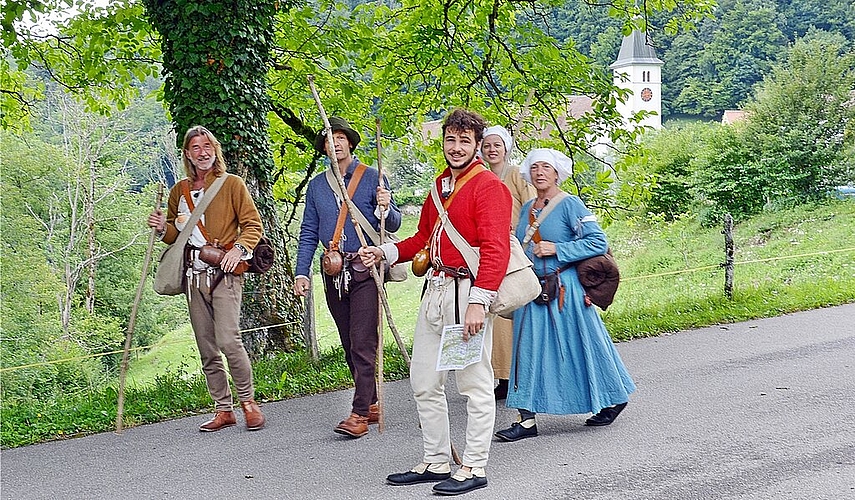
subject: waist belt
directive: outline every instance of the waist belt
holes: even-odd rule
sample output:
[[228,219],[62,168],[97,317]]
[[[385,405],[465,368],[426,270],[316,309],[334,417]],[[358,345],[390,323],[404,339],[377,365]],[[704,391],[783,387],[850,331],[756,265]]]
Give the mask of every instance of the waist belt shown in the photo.
[[576,261],[572,263],[569,263],[559,267],[552,271],[546,272],[542,275],[536,272],[535,273],[539,280],[543,280],[548,276],[554,274],[561,274],[566,270],[576,265]]
[[433,271],[435,276],[441,273],[445,274],[448,277],[461,279],[460,278],[468,279],[471,278],[471,273],[468,268],[463,266],[459,267],[439,266],[433,265]]

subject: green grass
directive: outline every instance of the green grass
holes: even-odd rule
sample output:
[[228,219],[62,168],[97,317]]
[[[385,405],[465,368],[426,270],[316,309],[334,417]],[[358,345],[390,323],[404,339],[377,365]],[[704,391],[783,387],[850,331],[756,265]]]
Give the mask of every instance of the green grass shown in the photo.
[[[3,448],[17,447],[40,442],[115,430],[117,392],[115,387],[107,387],[80,394],[68,394],[51,401],[25,400],[12,405],[4,403],[0,411],[0,442]],[[318,362],[313,362],[306,352],[282,353],[273,358],[259,361],[253,364],[256,399],[262,402],[284,399],[346,388],[352,385],[342,348],[326,350]],[[129,382],[126,392],[122,426],[128,427],[212,411],[212,405],[202,374],[186,372],[182,366],[174,370],[165,370],[144,386]],[[386,380],[400,380],[408,375],[406,364],[397,349],[388,348],[384,355],[384,373]]]
[[[733,300],[728,300],[724,293],[724,269],[716,268],[655,277],[651,275],[716,266],[724,261],[724,243],[720,228],[703,228],[695,221],[683,221],[646,226],[614,225],[607,230],[615,255],[621,267],[622,281],[615,302],[603,316],[609,331],[617,341],[691,328],[745,320],[855,301],[855,202],[835,202],[827,205],[807,205],[787,211],[764,214],[734,228],[735,262]],[[838,250],[846,251],[822,255],[809,255]]]
[[[855,301],[855,202],[837,201],[822,205],[807,205],[790,210],[764,214],[735,227],[736,262],[733,299],[728,301],[723,292],[724,272],[716,266],[724,260],[723,241],[720,228],[704,228],[692,220],[615,224],[606,229],[623,277],[615,302],[602,316],[616,341],[711,325],[739,321]],[[129,426],[210,411],[211,406],[189,328],[182,328],[165,337],[155,348],[131,361],[123,424]],[[116,389],[111,387],[70,395],[48,402],[32,401],[2,402],[0,445],[5,448],[113,429],[116,415]],[[315,363],[305,352],[285,353],[253,363],[258,400],[270,401],[350,387],[352,383],[340,345],[321,293],[316,293],[316,327],[323,356]],[[411,276],[406,282],[387,284],[388,295],[398,329],[408,345],[411,341],[423,280]],[[386,333],[385,380],[406,378],[408,370],[390,334]],[[400,234],[407,235],[414,231],[415,218],[408,218]],[[819,256],[814,253],[844,250]]]
[[143,385],[153,382],[158,375],[170,372],[178,372],[188,374],[201,373],[201,364],[192,330],[189,323],[168,333],[155,344],[152,349],[146,351],[130,359],[127,380],[129,384]]

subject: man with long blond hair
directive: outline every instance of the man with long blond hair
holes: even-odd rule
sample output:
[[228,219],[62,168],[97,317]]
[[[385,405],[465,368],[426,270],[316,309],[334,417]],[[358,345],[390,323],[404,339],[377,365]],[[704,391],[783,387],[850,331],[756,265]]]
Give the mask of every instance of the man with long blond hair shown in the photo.
[[[227,176],[191,234],[185,256],[186,295],[191,323],[199,351],[209,393],[215,403],[215,417],[199,426],[201,431],[210,432],[236,425],[232,396],[222,356],[224,354],[244,413],[247,430],[259,430],[265,425],[265,418],[255,400],[251,365],[239,332],[239,319],[242,297],[244,261],[250,259],[263,231],[260,216],[243,180],[238,176],[227,173],[221,145],[214,135],[203,126],[194,126],[187,131],[183,140],[182,157],[186,178],[178,182],[170,191],[166,216],[159,209],[149,214],[148,225],[158,231],[161,240],[168,244],[173,243],[185,225],[190,214],[218,178]],[[211,264],[200,260],[200,249],[207,244],[221,245],[226,252],[218,264]]]

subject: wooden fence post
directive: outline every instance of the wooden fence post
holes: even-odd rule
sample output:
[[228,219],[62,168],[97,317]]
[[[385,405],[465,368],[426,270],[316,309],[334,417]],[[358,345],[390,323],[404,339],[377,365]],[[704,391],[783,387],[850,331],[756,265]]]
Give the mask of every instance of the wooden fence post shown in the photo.
[[733,219],[730,213],[725,215],[723,234],[725,243],[725,261],[723,265],[725,269],[725,278],[724,291],[727,298],[732,300],[733,296],[734,253],[733,232]]
[[315,310],[313,294],[312,274],[310,271],[308,292],[305,296],[305,311],[303,328],[305,341],[311,356],[314,361],[319,361],[319,349],[317,335],[315,325]]

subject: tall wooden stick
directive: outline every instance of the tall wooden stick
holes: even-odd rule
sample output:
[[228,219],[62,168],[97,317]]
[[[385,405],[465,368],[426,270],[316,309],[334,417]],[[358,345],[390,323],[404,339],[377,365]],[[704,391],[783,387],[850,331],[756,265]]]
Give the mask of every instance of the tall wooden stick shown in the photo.
[[[379,274],[376,268],[372,266],[370,269],[371,274],[375,282],[380,300],[386,313],[387,320],[395,338],[402,355],[408,365],[411,363],[410,357],[394,323],[383,284]],[[358,222],[353,215],[358,209],[348,195],[335,155],[330,155],[332,170],[336,179],[343,197],[344,201],[347,205],[350,212],[352,222],[356,228],[356,232],[362,246],[368,246],[366,239],[359,226]],[[313,75],[307,75],[308,82],[322,118],[326,132],[327,144],[331,151],[334,151],[334,144],[332,136],[332,128],[314,84],[314,80]]]
[[[152,228],[149,238],[141,273],[141,277],[138,285],[129,320],[126,335],[120,371],[116,423],[116,433],[121,435],[123,426],[123,417],[124,395],[126,376],[128,365],[129,352],[133,335],[138,308],[146,281],[155,239],[157,232],[156,228]],[[164,189],[162,184],[159,183],[155,207],[155,210],[160,210],[162,201]]]
[[[382,306],[378,308],[378,343],[376,359],[377,365],[377,389],[379,413],[378,431],[382,433],[385,429],[384,402],[383,396],[384,374],[384,356],[383,311]],[[382,164],[381,131],[381,121],[379,117],[375,119],[376,129],[376,138],[378,181],[378,186],[385,189]],[[380,223],[379,243],[382,245],[385,241],[385,216],[381,216]],[[382,283],[385,270],[384,266],[380,265],[379,272]]]

